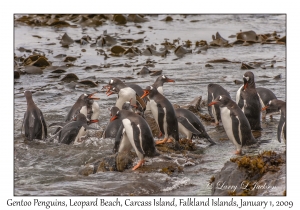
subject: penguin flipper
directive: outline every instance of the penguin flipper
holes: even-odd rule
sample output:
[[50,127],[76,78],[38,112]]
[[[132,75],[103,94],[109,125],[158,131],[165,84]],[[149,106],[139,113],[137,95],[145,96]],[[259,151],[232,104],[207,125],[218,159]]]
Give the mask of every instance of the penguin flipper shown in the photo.
[[240,132],[239,133],[240,126],[240,122],[238,117],[234,112],[230,111],[230,115],[232,122],[232,130],[234,137],[236,141],[239,145],[243,146],[243,144],[241,142],[239,134]]
[[131,126],[132,124],[133,133],[134,143],[136,148],[141,154],[145,155],[145,153],[142,147],[142,140],[140,139],[141,133],[140,127],[139,127],[134,123],[132,121]]
[[[213,94],[208,91],[208,96],[207,94],[208,99],[207,100],[207,104],[211,103],[213,99],[212,95]],[[208,111],[211,117],[213,117],[212,108],[211,106],[208,106]]]
[[194,134],[199,135],[200,135],[202,134],[198,131],[200,130],[198,130],[184,117],[180,116],[178,117],[177,118],[178,122],[182,124],[183,126]]
[[24,114],[23,121],[22,119],[21,131],[21,135],[24,127],[24,122],[27,112],[27,110]]
[[97,128],[91,127],[87,125],[83,125],[83,127],[87,130],[100,130]]
[[[61,143],[70,144],[73,142],[78,134],[79,131],[82,126],[77,126],[74,128],[70,122],[69,124],[68,124],[61,130],[60,135],[59,142]],[[62,132],[63,134],[63,136],[61,136]]]
[[41,138],[46,139],[47,133],[47,126],[42,112],[40,110],[40,117],[44,131],[44,136]]
[[124,133],[125,133],[125,129],[123,124],[121,124],[117,132],[115,139],[115,144],[113,149],[113,153],[114,153],[118,152],[121,141]]
[[164,121],[165,113],[161,105],[159,104],[157,104],[158,112],[158,125],[160,130],[163,135],[165,135],[165,132],[168,132],[166,131],[164,131]]
[[282,135],[283,130],[284,132],[285,120],[285,118],[283,118],[284,120],[280,119],[277,129],[277,138],[280,143],[281,143]]

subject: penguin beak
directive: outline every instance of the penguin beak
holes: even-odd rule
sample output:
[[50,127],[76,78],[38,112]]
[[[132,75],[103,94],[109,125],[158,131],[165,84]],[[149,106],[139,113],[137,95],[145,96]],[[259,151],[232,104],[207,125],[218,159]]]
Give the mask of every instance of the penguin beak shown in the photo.
[[111,91],[109,92],[107,92],[106,95],[109,96],[113,94],[115,94],[115,92]]
[[90,99],[99,100],[101,99],[93,96],[93,95],[97,93],[95,92],[96,93],[89,94],[88,98]]
[[110,85],[106,85],[108,86],[103,86],[107,89],[106,94],[108,97],[109,95],[108,94],[110,93],[111,87]]
[[111,117],[110,121],[112,122],[113,121],[118,118],[117,117],[116,115],[112,117]]
[[148,95],[149,95],[150,91],[148,90],[143,90],[144,92],[143,96],[140,98],[142,99]]
[[210,106],[217,104],[217,102],[216,101],[212,101],[212,102],[207,105]]
[[266,106],[262,108],[261,111],[265,111],[269,106]]
[[90,120],[89,123],[95,123],[100,121],[97,119],[93,120]]
[[168,78],[166,81],[167,82],[174,82],[176,81]]

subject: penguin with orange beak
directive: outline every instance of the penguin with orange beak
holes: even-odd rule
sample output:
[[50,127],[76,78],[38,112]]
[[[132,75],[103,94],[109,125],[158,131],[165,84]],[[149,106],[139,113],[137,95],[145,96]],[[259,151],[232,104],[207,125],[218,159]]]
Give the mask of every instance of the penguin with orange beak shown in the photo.
[[221,118],[224,129],[228,137],[233,143],[236,147],[236,154],[242,154],[242,147],[246,145],[250,145],[256,143],[256,139],[254,138],[252,134],[250,125],[247,119],[242,111],[235,102],[225,95],[220,95],[207,106],[211,106],[217,104],[218,104],[220,108]]
[[259,97],[257,93],[255,85],[254,75],[250,70],[243,75],[243,79],[244,83],[243,87],[238,90],[236,98],[236,102],[241,109],[244,113],[250,124],[251,128],[251,130],[262,130],[261,125],[261,120],[260,122],[261,116],[261,105]]
[[179,150],[179,136],[178,121],[176,116],[175,111],[170,101],[161,94],[158,91],[155,87],[151,86],[147,86],[144,90],[144,94],[142,98],[149,96],[150,102],[150,108],[152,113],[159,128],[161,133],[165,136],[163,140],[156,141],[156,144],[161,144],[167,142],[172,142],[171,136],[175,141],[175,148]]
[[94,97],[95,92],[91,94],[84,94],[80,95],[80,96],[72,107],[67,115],[65,122],[68,122],[75,118],[79,113],[81,113],[85,115],[88,118],[89,122],[88,121],[89,124],[98,122],[99,114],[100,116],[100,111],[98,103],[93,100],[98,100],[101,98]]
[[113,121],[117,119],[121,120],[122,124],[118,131],[115,139],[114,152],[129,152],[133,147],[140,161],[131,169],[135,170],[140,167],[145,163],[145,157],[152,157],[160,155],[156,150],[153,136],[150,128],[144,118],[137,114],[131,111],[127,110],[118,110],[114,116],[112,116],[110,121]]
[[274,100],[270,100],[268,104],[264,107],[262,108],[262,112],[263,111],[269,108],[270,109],[274,109],[279,110],[279,111],[281,115],[277,129],[277,138],[280,143],[283,140],[286,145],[286,102],[276,99],[272,99]]

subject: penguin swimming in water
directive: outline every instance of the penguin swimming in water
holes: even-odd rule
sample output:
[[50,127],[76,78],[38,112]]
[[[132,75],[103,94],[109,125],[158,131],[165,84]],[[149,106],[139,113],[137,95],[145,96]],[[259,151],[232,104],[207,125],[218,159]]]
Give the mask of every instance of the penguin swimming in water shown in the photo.
[[95,92],[91,94],[82,94],[77,100],[68,113],[66,117],[65,122],[69,122],[70,121],[74,118],[80,113],[84,114],[88,119],[89,121],[89,123],[93,123],[98,122],[98,118],[100,114],[100,111],[98,103],[93,100],[98,100],[101,98],[94,97]]
[[[226,90],[221,86],[217,84],[209,84],[207,87],[208,92],[207,99],[207,104],[209,104],[214,100],[220,95],[225,95],[230,98],[231,98],[229,92]],[[219,125],[220,119],[221,121],[220,109],[218,105],[219,104],[213,104],[215,105],[208,106],[208,111],[211,117],[213,117],[215,121],[215,125]]]
[[186,109],[180,108],[176,108],[175,111],[178,122],[179,133],[182,133],[186,135],[186,138],[190,140],[191,141],[194,136],[196,136],[200,138],[206,138],[211,144],[212,145],[216,144],[209,136],[206,132],[204,127],[198,118],[190,111]]
[[233,143],[236,147],[236,154],[241,154],[242,152],[242,147],[246,145],[250,145],[256,143],[256,139],[254,138],[252,134],[250,125],[247,119],[242,111],[235,102],[225,95],[220,95],[208,105],[211,106],[215,104],[218,104],[220,108],[221,118],[223,126],[228,137]]
[[157,144],[165,143],[167,141],[172,142],[172,138],[171,140],[170,137],[173,137],[175,141],[175,148],[179,150],[179,134],[178,123],[176,115],[173,107],[169,100],[159,93],[156,88],[151,86],[147,86],[144,90],[144,95],[141,97],[143,98],[149,95],[150,102],[150,108],[152,113],[159,128],[161,133],[164,135],[164,139],[160,141],[156,141],[156,145]]
[[82,143],[82,139],[81,138],[86,135],[86,130],[90,129],[91,130],[98,130],[94,128],[88,126],[88,121],[85,115],[81,113],[80,113],[75,117],[76,119],[76,121],[72,121],[68,123],[60,130],[58,134],[51,138],[53,138],[57,135],[58,135],[60,143],[69,144],[73,143],[75,145]]
[[115,144],[114,148],[114,152],[120,152],[129,151],[133,148],[137,155],[140,160],[137,165],[135,165],[131,170],[135,170],[143,165],[145,161],[144,158],[147,157],[152,157],[160,155],[156,150],[153,136],[150,128],[144,118],[133,112],[126,110],[119,110],[113,117],[112,115],[111,121],[118,119],[120,119],[123,125],[120,127],[116,136]]
[[21,134],[23,129],[25,130],[25,137],[26,139],[31,141],[34,139],[38,139],[42,140],[46,138],[47,134],[47,128],[46,123],[41,110],[37,107],[32,98],[32,94],[31,92],[26,90],[24,93],[27,103],[27,109],[24,115],[23,121],[22,123]]
[[281,115],[277,129],[277,138],[280,143],[283,140],[286,145],[286,102],[276,99],[272,99],[274,100],[270,100],[265,107],[262,108],[263,111],[269,108],[271,109],[275,109],[279,110]]
[[247,71],[243,76],[244,85],[237,94],[237,102],[236,102],[243,112],[248,120],[252,130],[262,130],[260,118],[261,118],[261,105],[259,97],[256,90],[255,85],[254,75],[251,71]]

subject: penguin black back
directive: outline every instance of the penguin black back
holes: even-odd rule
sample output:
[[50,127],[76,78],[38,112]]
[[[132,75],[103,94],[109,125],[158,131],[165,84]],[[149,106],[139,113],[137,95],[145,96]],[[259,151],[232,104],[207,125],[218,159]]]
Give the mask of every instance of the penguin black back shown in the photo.
[[27,109],[24,115],[24,117],[22,125],[22,131],[24,125],[25,134],[25,138],[31,141],[31,140],[36,139],[44,139],[47,135],[47,128],[45,120],[43,116],[43,114],[39,108],[37,107],[32,98],[32,93],[29,91],[25,91],[24,94],[26,98],[27,104]]

